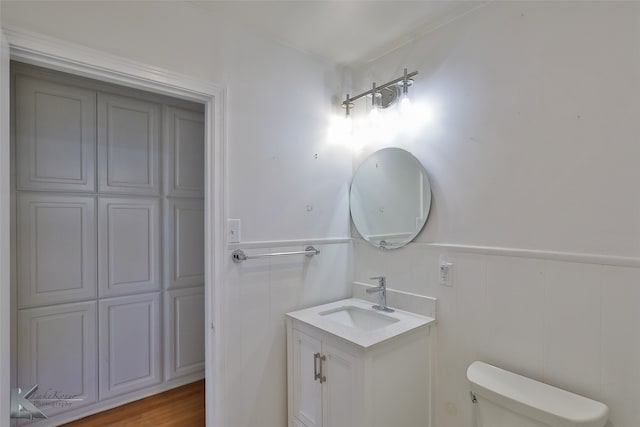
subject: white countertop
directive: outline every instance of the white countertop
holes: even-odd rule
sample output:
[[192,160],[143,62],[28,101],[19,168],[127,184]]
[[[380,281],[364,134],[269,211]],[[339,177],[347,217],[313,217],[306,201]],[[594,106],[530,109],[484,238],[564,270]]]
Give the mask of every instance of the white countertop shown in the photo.
[[[364,348],[367,348],[415,329],[436,323],[434,318],[420,315],[400,310],[396,310],[391,313],[378,311],[371,308],[372,304],[368,301],[352,298],[342,300],[292,312],[286,314],[286,316],[322,330]],[[346,325],[321,315],[321,313],[341,308],[342,307],[351,306],[366,310],[370,310],[384,316],[399,320],[394,323],[372,331],[368,331]]]

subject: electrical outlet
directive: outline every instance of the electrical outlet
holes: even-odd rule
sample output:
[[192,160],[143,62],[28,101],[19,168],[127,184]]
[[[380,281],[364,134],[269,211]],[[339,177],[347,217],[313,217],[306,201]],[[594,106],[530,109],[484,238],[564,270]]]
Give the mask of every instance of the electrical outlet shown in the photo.
[[227,243],[239,243],[241,240],[241,219],[227,219]]
[[452,278],[453,272],[453,263],[448,262],[441,259],[439,267],[439,282],[441,286],[452,286],[453,284]]

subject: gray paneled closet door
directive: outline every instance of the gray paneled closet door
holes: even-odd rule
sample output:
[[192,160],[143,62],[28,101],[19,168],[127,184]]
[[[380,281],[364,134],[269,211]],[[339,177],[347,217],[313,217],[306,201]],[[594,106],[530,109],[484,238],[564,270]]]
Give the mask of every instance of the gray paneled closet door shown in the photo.
[[85,405],[87,410],[104,409],[100,401],[118,396],[124,400],[142,390],[148,394],[204,377],[204,117],[199,105],[108,85],[20,64],[13,70],[15,129],[14,142],[16,180],[14,184],[17,309],[17,379],[22,387],[37,383],[42,391],[49,390],[83,399],[67,407],[42,408],[52,416]]

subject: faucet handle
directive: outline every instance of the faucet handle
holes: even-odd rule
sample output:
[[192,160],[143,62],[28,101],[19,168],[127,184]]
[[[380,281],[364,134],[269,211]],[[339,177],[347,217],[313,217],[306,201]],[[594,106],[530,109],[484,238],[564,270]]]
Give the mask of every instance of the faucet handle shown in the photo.
[[379,286],[385,286],[386,284],[386,277],[384,276],[374,276],[376,277],[371,277],[370,280],[378,280],[379,282]]

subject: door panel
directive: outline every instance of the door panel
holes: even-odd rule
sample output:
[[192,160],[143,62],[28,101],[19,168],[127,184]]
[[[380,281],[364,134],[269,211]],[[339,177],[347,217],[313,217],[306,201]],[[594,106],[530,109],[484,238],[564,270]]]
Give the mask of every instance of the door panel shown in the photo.
[[99,301],[99,336],[100,342],[99,385],[100,399],[103,399],[157,384],[161,381],[160,362],[161,349],[160,344],[160,331],[159,327],[160,319],[160,300],[159,293],[137,295],[107,299]]
[[165,262],[167,287],[172,288],[200,285],[204,284],[204,200],[188,199],[168,199],[166,211],[166,251]]
[[[20,333],[18,347],[18,384],[25,387],[38,383],[39,388],[30,400],[46,414],[52,415],[82,406],[97,401],[96,367],[97,355],[96,302],[85,302],[41,308],[19,310],[18,319]],[[34,398],[54,399],[46,401],[35,400]]]
[[326,376],[326,382],[323,383],[323,413],[324,427],[333,427],[354,426],[358,425],[356,414],[354,414],[354,408],[362,407],[353,400],[356,396],[362,395],[356,390],[357,384],[361,383],[362,379],[357,377],[357,359],[353,356],[335,347],[323,342],[323,353],[326,357],[323,374]]
[[96,115],[95,92],[18,75],[16,79],[16,121],[17,189],[24,190],[95,191],[95,175]]
[[322,427],[322,384],[314,378],[315,369],[314,364],[317,364],[319,369],[319,361],[315,361],[314,354],[321,354],[321,342],[318,340],[294,329],[293,336],[293,417],[301,421],[306,427]]
[[98,220],[99,260],[100,272],[99,276],[100,296],[112,296],[151,291],[160,289],[160,226],[159,213],[160,207],[158,199],[140,199],[98,197]]
[[159,158],[158,154],[159,146],[160,106],[154,103],[108,94],[98,94],[98,118],[100,125],[98,131],[98,187],[100,192],[108,192],[147,195],[160,195],[159,168]]
[[204,197],[204,114],[175,107],[167,107],[165,115],[166,129],[164,138],[167,162],[166,167],[166,191],[169,196],[192,197]]
[[204,371],[205,352],[204,345],[205,340],[204,325],[204,287],[166,291],[166,300],[167,332],[165,336],[168,345],[167,358],[167,380],[190,374]]
[[18,274],[19,304],[20,308],[40,305],[76,301],[96,297],[96,244],[95,217],[95,201],[94,197],[63,196],[41,193],[22,193],[17,196],[17,224],[19,236],[18,242]]

